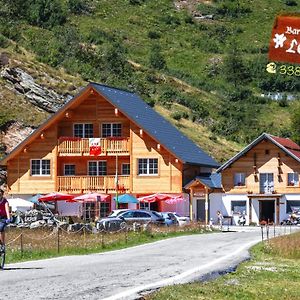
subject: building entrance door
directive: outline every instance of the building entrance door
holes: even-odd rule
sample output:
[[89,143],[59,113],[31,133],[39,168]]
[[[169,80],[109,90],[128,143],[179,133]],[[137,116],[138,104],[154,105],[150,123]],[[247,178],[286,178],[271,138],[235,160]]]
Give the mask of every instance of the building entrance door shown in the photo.
[[205,222],[205,199],[197,199],[197,220],[200,221]]
[[260,200],[259,203],[259,220],[260,222],[263,221],[270,223],[274,223],[275,219],[275,200]]

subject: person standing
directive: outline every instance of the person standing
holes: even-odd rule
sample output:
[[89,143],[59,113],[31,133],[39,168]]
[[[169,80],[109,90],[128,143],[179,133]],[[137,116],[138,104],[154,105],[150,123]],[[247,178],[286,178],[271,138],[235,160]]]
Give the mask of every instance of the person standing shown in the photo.
[[6,198],[4,196],[4,191],[0,189],[0,250],[1,252],[5,251],[5,228],[8,223],[10,223],[10,215],[8,202]]
[[221,212],[219,211],[217,211],[218,224],[220,229],[221,230],[222,230],[223,220],[223,216]]

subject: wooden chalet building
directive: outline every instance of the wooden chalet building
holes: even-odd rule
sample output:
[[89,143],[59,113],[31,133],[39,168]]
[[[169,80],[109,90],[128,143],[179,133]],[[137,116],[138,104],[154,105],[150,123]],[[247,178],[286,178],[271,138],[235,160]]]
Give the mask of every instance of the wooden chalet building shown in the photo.
[[222,182],[223,194],[211,194],[211,212],[215,219],[217,209],[225,215],[231,215],[237,221],[238,217],[238,213],[245,213],[248,224],[252,222],[257,224],[262,221],[279,223],[284,219],[294,210],[300,210],[300,187],[299,183],[300,163],[300,146],[288,138],[281,138],[264,133],[251,143],[244,149],[225,163],[216,171],[222,175]]
[[[21,143],[1,161],[0,165],[6,167],[8,175],[8,194],[27,199],[38,193],[45,194],[55,191],[77,195],[92,192],[97,192],[113,196],[116,192],[115,178],[117,172],[120,192],[133,194],[137,197],[154,193],[168,193],[177,194],[182,193],[185,184],[201,173],[211,173],[213,169],[219,167],[218,163],[156,112],[135,94],[130,92],[94,83],[91,83],[67,103]],[[101,215],[107,214],[114,206],[114,201],[110,197],[108,202],[99,202],[99,210]],[[90,150],[93,143],[97,145],[96,153]],[[151,207],[160,210],[160,205]]]

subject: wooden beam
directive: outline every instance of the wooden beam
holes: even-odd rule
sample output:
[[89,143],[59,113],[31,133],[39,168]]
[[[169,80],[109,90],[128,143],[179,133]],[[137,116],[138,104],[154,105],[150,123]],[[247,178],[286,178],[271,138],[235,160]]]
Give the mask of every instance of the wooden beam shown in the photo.
[[277,197],[276,200],[276,225],[279,225],[280,208],[280,204],[279,197]]
[[208,189],[207,186],[204,186],[205,190],[205,225],[208,225],[208,220],[209,216],[208,212],[209,206],[208,200],[209,202],[208,195],[209,197],[208,193]]
[[253,199],[249,198],[249,225],[252,221],[252,200]]
[[190,191],[190,199],[189,204],[190,216],[190,220],[193,221],[193,193],[194,195],[193,190],[193,189],[191,186]]

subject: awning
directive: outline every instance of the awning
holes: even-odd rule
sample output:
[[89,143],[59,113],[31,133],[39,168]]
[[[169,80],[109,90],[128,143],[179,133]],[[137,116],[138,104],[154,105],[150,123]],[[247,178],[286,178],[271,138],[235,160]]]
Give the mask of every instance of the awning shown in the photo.
[[175,202],[184,200],[182,194],[169,194],[158,193],[150,195],[137,198],[139,202],[146,203],[152,203],[158,201],[166,201],[166,203],[175,203]]
[[74,195],[59,193],[53,192],[55,193],[51,193],[44,196],[42,196],[37,200],[40,202],[48,202],[65,201],[72,201],[72,200],[74,197]]
[[73,198],[74,201],[83,202],[95,202],[100,201],[105,202],[110,200],[111,198],[111,196],[107,194],[93,193],[87,193]]
[[[138,199],[134,196],[130,194],[121,194],[123,195],[119,195],[117,201],[118,199],[118,203],[138,203]],[[116,201],[116,197],[114,197],[115,202]]]

